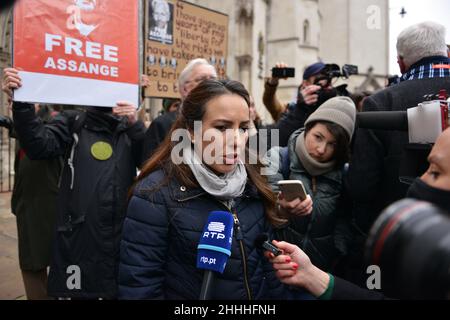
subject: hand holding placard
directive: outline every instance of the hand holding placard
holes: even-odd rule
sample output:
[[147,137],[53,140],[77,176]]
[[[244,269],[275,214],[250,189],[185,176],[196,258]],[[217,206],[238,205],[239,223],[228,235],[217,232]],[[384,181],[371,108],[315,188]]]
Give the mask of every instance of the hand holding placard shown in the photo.
[[136,109],[137,109],[131,102],[123,101],[118,101],[115,108],[114,106],[112,110],[112,111],[114,115],[122,116],[123,117],[127,117],[129,126],[130,125],[132,125],[137,122],[137,113]]

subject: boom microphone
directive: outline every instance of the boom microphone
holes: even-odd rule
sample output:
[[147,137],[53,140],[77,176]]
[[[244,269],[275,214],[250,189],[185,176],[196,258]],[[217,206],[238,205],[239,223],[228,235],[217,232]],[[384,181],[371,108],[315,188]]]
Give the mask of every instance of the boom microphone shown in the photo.
[[234,220],[232,214],[226,211],[212,211],[209,215],[201,236],[198,247],[197,262],[197,268],[205,270],[200,296],[200,300],[207,300],[211,299],[214,279],[216,272],[223,273],[228,259],[231,255],[231,249],[233,230]]
[[357,126],[360,128],[370,129],[389,130],[408,131],[408,119],[406,111],[383,111],[371,112],[363,112],[357,113]]

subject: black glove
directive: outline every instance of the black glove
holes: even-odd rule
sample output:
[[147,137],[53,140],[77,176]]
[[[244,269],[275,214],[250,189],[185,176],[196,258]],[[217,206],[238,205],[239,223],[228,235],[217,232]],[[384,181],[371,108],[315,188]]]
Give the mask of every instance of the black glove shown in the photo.
[[6,116],[0,115],[0,127],[4,127],[8,129],[9,130],[11,130],[13,126],[13,121],[10,117]]

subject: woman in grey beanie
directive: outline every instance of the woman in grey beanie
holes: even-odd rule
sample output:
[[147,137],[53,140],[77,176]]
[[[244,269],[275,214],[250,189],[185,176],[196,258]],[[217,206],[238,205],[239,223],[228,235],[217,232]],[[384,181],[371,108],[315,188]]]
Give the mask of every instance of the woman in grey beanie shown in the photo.
[[324,270],[330,270],[337,257],[346,253],[346,239],[348,235],[341,230],[347,230],[346,221],[339,211],[339,204],[343,187],[342,180],[344,164],[348,162],[349,148],[355,125],[356,108],[352,100],[347,97],[335,97],[322,104],[305,122],[305,127],[294,132],[291,136],[287,147],[283,148],[276,147],[270,150],[267,158],[269,165],[269,182],[274,190],[278,192],[277,182],[281,180],[301,180],[308,195],[307,199],[302,202],[299,198],[288,202],[280,192],[278,201],[281,212],[289,219],[288,224],[279,229],[277,233],[278,239],[296,244],[306,252],[316,266],[320,266]]

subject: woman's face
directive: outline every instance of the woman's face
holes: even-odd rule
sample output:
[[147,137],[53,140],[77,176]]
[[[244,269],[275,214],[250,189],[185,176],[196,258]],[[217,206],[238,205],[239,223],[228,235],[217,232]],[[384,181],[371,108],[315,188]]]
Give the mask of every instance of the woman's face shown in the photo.
[[313,158],[319,162],[327,162],[331,160],[335,152],[336,144],[335,138],[323,123],[317,123],[310,129],[306,135],[305,140],[306,149],[309,155]]
[[446,129],[437,139],[435,144],[428,157],[430,165],[428,169],[421,177],[424,182],[432,187],[445,190],[450,191],[450,129]]
[[202,141],[198,142],[195,136],[195,144],[197,153],[201,152],[203,163],[215,172],[219,174],[224,174],[234,170],[239,160],[244,159],[245,147],[248,139],[249,115],[249,108],[245,100],[237,94],[227,94],[214,98],[206,104],[206,110],[202,120]]

